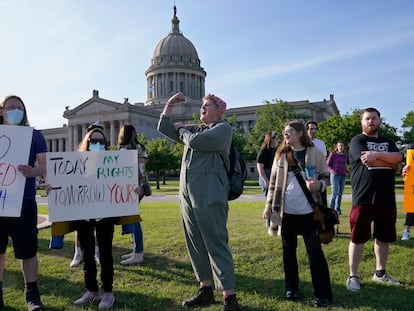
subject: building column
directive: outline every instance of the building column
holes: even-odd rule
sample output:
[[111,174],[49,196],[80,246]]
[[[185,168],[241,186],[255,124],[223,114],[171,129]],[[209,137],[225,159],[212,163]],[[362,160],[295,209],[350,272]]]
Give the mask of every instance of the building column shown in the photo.
[[50,151],[55,152],[57,151],[56,140],[57,139],[52,139],[51,141],[52,145],[51,148],[52,150]]
[[72,126],[67,125],[69,126],[67,126],[67,130],[68,136],[66,146],[66,151],[71,151],[73,150],[72,145],[73,147],[73,130]]
[[117,141],[115,137],[115,122],[113,121],[109,121],[110,127],[110,144],[112,145],[116,145]]
[[79,127],[78,125],[74,125],[73,128],[73,140],[72,151],[75,151],[77,148],[78,143],[79,145]]
[[65,143],[64,144],[65,139],[64,138],[60,138],[59,141],[59,150],[57,151],[62,152],[66,151],[64,147]]

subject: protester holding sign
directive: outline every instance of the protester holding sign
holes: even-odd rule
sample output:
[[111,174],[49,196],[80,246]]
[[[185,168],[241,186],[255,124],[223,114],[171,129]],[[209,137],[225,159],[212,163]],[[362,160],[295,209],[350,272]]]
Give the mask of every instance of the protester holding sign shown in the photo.
[[[148,183],[148,179],[146,171],[146,164],[148,160],[148,156],[144,145],[140,144],[138,140],[137,133],[133,125],[128,124],[121,127],[118,139],[118,145],[121,150],[126,149],[134,149],[138,150],[138,184],[141,189],[139,198],[141,202],[144,195],[144,188],[145,183]],[[142,227],[140,223],[141,218],[139,215],[139,221],[129,225],[124,225],[122,227],[129,226],[133,227],[132,231],[132,236],[134,245],[134,249],[132,252],[122,256],[121,265],[130,265],[142,263],[144,260],[144,251]]]
[[[45,310],[41,301],[37,283],[38,275],[38,261],[36,253],[38,249],[37,212],[35,181],[36,176],[41,176],[45,174],[46,170],[46,162],[45,154],[47,150],[46,142],[41,132],[33,129],[29,154],[27,155],[28,163],[17,165],[17,171],[26,178],[20,217],[16,217],[10,218],[0,217],[0,308],[3,308],[2,285],[3,277],[5,266],[5,253],[8,243],[8,237],[12,237],[15,258],[22,260],[22,269],[25,285],[24,293],[28,311],[38,311]],[[12,95],[4,98],[0,105],[4,124],[11,126],[29,126],[26,109],[25,105],[20,97]],[[10,144],[21,144],[21,140],[15,139],[10,141]]]
[[[409,175],[408,172],[410,169],[410,165],[414,165],[413,160],[414,152],[413,148],[414,146],[413,144],[407,152],[407,163],[400,172],[405,183],[404,186],[404,211],[413,209],[413,199],[412,201],[413,193],[412,187],[413,179],[413,174]],[[410,231],[411,227],[414,226],[414,212],[408,212],[405,216],[404,228],[401,239],[402,241],[406,241],[410,240],[411,236]],[[407,176],[411,179],[409,185],[408,182],[409,182]]]
[[[99,309],[107,309],[112,307],[116,297],[112,294],[114,272],[112,250],[112,245],[114,230],[114,220],[111,218],[103,218],[101,219],[93,219],[76,221],[75,225],[83,254],[84,266],[84,276],[86,291],[74,304],[78,306],[85,306],[91,303],[99,302]],[[103,127],[95,123],[88,127],[87,132],[79,146],[78,151],[102,151],[107,149],[108,143],[103,131]],[[96,232],[96,238],[98,242],[101,268],[101,277],[103,293],[99,294],[99,288],[97,278],[97,267],[95,259],[95,230]]]
[[228,243],[227,221],[228,215],[228,192],[229,188],[226,167],[229,168],[229,152],[232,139],[232,127],[221,119],[226,109],[226,103],[217,96],[210,94],[204,97],[200,112],[200,119],[203,125],[187,125],[180,123],[172,123],[173,106],[185,101],[185,96],[181,93],[177,93],[168,100],[160,117],[158,130],[171,139],[178,143],[184,144],[184,150],[181,168],[179,194],[182,218],[187,246],[194,272],[199,283],[199,289],[196,295],[183,302],[183,307],[192,308],[208,305],[214,302],[213,285],[222,290],[224,301],[222,311],[236,311],[240,310],[235,291],[235,278],[233,258]]

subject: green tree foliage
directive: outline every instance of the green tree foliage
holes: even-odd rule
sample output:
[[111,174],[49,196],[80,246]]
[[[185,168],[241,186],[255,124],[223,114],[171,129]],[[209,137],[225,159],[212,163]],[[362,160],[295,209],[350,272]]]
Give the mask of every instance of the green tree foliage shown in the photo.
[[[351,113],[347,113],[343,116],[337,115],[332,115],[318,125],[318,138],[324,141],[328,150],[329,151],[334,150],[337,140],[342,140],[348,148],[352,137],[362,132],[360,117],[362,109],[354,109]],[[397,134],[397,130],[382,120],[379,134],[396,142],[399,142],[400,138]]]
[[168,143],[166,138],[158,138],[147,142],[146,148],[148,155],[147,171],[155,173],[156,179],[156,189],[160,189],[159,183],[161,175],[167,171],[176,169],[177,165],[177,161],[176,154],[172,151],[172,147]]
[[406,144],[410,144],[414,142],[414,113],[413,111],[409,111],[403,119],[402,117],[402,126],[401,126],[404,130],[403,136],[402,138],[402,142]]
[[244,151],[244,147],[246,143],[244,136],[245,135],[244,130],[237,121],[236,119],[237,115],[233,115],[230,117],[226,117],[225,120],[227,122],[231,125],[233,129],[232,144],[239,150],[243,157],[245,157]]
[[279,141],[282,141],[282,132],[285,123],[289,120],[297,119],[298,117],[292,105],[281,100],[275,99],[271,101],[263,101],[264,106],[260,107],[256,112],[257,119],[253,129],[248,134],[247,139],[247,143],[245,144],[244,151],[247,160],[255,160],[264,138],[264,134],[269,131],[276,131],[279,137]]
[[318,124],[318,132],[317,137],[325,142],[328,152],[334,149],[337,141],[342,140],[345,144],[346,147],[348,147],[352,137],[361,132],[360,113],[358,110],[355,110],[350,113],[346,113],[346,114],[342,116],[338,115],[333,115],[329,117],[325,121]]

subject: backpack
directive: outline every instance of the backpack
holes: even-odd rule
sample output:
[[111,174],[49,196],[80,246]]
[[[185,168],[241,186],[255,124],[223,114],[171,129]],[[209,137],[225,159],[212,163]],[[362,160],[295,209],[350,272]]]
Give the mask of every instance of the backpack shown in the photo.
[[247,173],[246,164],[236,147],[231,144],[229,156],[230,168],[227,172],[229,183],[230,191],[229,189],[228,200],[234,200],[238,198],[242,194],[245,181],[247,177]]

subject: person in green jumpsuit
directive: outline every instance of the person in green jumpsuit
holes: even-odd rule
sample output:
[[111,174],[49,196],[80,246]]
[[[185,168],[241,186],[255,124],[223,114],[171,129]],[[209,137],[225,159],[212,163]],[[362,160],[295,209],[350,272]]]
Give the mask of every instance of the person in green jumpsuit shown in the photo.
[[226,109],[226,103],[217,96],[210,94],[203,98],[203,103],[200,109],[201,125],[174,123],[172,118],[174,106],[185,101],[185,96],[181,93],[177,93],[168,100],[159,120],[158,131],[178,143],[184,144],[184,149],[181,166],[179,194],[180,207],[186,244],[195,275],[200,284],[197,294],[182,303],[185,308],[192,308],[210,305],[214,302],[213,286],[223,292],[224,303],[220,311],[236,311],[240,310],[235,291],[235,276],[233,258],[228,242],[227,220],[228,216],[228,195],[229,187],[227,175],[229,151],[232,139],[232,127],[221,119]]

